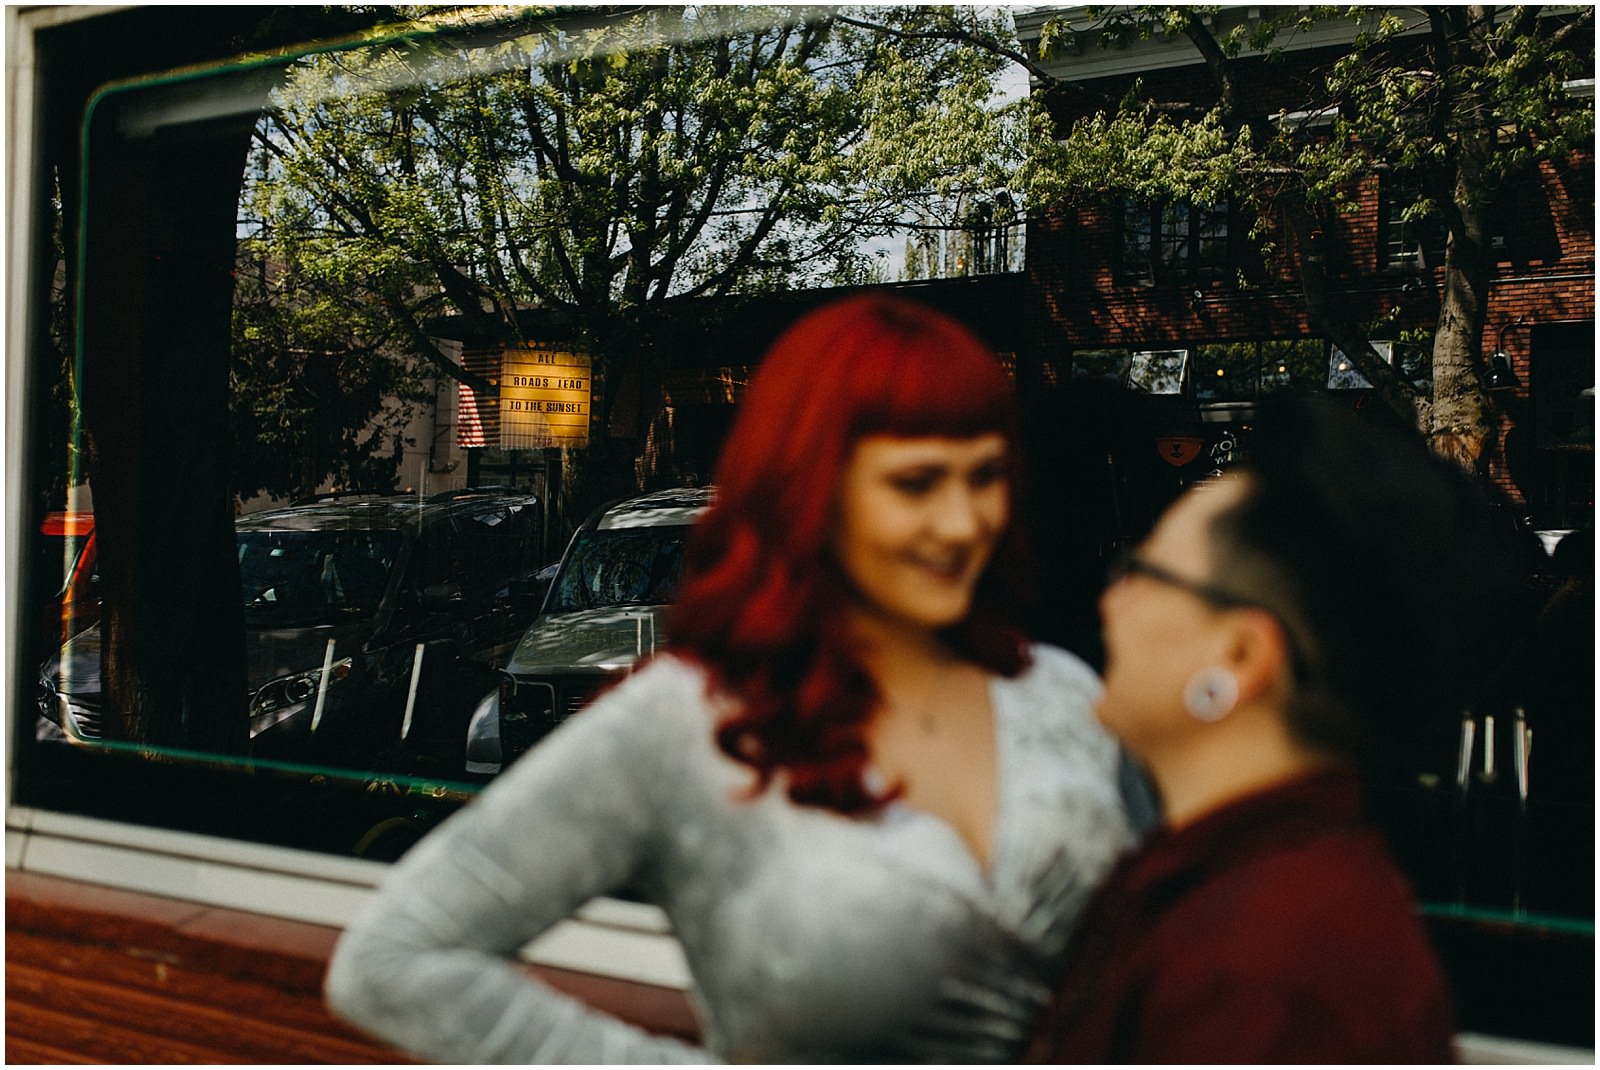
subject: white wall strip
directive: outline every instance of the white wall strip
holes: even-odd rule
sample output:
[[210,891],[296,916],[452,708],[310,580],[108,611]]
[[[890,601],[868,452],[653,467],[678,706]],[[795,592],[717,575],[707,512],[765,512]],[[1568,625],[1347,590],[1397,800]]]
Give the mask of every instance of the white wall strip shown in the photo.
[[[7,811],[6,865],[14,869],[191,902],[336,927],[346,925],[364,907],[387,866],[381,863],[162,830],[15,806]],[[688,966],[663,914],[651,905],[599,898],[527,946],[522,956],[536,963],[647,984],[683,989],[689,986]]]

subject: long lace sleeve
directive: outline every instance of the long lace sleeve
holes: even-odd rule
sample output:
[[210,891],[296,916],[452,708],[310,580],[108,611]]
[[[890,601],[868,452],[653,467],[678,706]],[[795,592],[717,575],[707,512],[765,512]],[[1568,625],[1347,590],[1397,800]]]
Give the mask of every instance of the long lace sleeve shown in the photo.
[[646,675],[642,673],[566,724],[508,769],[475,800],[411,850],[387,875],[372,906],[347,930],[336,948],[325,986],[334,1011],[358,1026],[416,1055],[443,1063],[623,1063],[708,1061],[708,1053],[670,1038],[658,1037],[606,1016],[532,978],[515,962],[518,949],[594,896],[614,892],[647,868],[660,839],[657,827],[677,748],[652,729]]

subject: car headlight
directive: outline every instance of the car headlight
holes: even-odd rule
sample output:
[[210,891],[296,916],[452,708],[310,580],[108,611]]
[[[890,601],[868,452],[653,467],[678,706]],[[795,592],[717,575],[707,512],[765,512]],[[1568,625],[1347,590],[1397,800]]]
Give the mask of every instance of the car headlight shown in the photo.
[[477,705],[468,724],[466,748],[465,767],[467,772],[482,775],[492,775],[500,772],[502,767],[502,753],[500,741],[500,714],[502,689],[487,694]]
[[52,675],[47,672],[42,672],[37,682],[36,699],[41,716],[54,719],[56,712],[57,689]]
[[38,716],[35,735],[39,741],[65,741],[73,738],[67,734],[65,723],[68,713],[60,699],[51,676],[47,673],[40,676],[37,698]]
[[[256,693],[250,704],[250,716],[257,717],[293,706],[299,706],[314,700],[322,683],[323,667],[313,669],[268,681]],[[333,663],[327,670],[329,687],[348,677],[352,669],[352,659],[347,657]]]
[[37,698],[39,715],[36,726],[35,738],[41,741],[97,742],[103,735],[99,706],[85,706],[72,696],[59,692],[54,674],[47,672],[41,674]]

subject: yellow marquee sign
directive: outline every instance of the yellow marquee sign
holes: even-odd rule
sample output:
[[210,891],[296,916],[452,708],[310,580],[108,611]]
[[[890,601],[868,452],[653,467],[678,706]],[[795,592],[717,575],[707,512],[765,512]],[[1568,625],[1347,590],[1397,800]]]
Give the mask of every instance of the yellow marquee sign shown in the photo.
[[501,448],[510,449],[588,446],[592,403],[591,356],[586,353],[536,345],[503,351],[500,384]]

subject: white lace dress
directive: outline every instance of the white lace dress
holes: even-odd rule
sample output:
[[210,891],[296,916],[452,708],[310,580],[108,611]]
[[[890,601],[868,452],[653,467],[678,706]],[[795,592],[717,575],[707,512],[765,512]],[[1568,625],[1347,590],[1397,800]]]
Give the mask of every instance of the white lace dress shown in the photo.
[[[1057,958],[1088,895],[1134,838],[1120,783],[1120,752],[1092,715],[1099,682],[1085,665],[1064,651],[1036,646],[1032,668],[1018,678],[991,681],[998,747],[998,805],[987,871],[945,821],[898,803],[864,820],[792,803],[775,789],[750,802],[740,797],[750,773],[716,749],[702,670],[668,655],[659,658],[545,739],[391,868],[375,904],[342,936],[326,985],[332,1007],[355,1024],[421,1057],[448,1063],[625,1063],[675,1061],[834,1062],[1005,1061],[1018,1055],[1048,994]],[[591,898],[630,887],[665,910],[687,957],[705,1048],[647,1035],[532,980],[514,964],[517,950]]]

